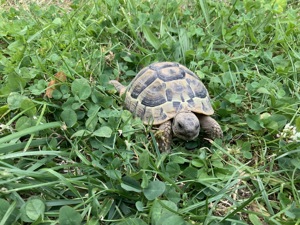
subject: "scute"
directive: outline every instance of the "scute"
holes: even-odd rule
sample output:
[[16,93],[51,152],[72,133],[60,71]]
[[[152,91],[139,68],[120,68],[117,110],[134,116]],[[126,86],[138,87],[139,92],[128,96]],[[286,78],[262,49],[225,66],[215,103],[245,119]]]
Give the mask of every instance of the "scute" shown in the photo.
[[125,101],[126,107],[134,114],[142,119],[145,124],[160,124],[173,118],[179,111],[190,111],[201,114],[210,115],[214,113],[207,90],[198,77],[191,71],[185,67],[177,63],[167,62],[160,62],[151,64],[140,71],[128,86]]
[[157,79],[157,75],[155,72],[148,70],[143,70],[136,76],[142,76],[141,78],[137,79],[135,79],[131,86],[129,89],[129,90],[131,93],[131,97],[136,99],[142,91],[146,89],[149,85]]

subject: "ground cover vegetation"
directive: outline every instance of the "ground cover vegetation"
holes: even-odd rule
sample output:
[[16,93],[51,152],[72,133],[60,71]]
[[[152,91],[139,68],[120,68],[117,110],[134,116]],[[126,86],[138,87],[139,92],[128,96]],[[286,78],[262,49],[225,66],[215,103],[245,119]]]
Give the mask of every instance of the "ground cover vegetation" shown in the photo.
[[[300,77],[300,6],[298,1],[275,0],[271,1],[230,0],[226,1],[182,1],[93,0],[77,1],[1,1],[0,18],[0,215],[0,224],[190,224],[300,224],[299,170],[300,166],[300,119],[299,115],[300,91],[299,81]],[[122,108],[122,100],[108,81],[115,78],[126,85],[142,67],[156,61],[175,61],[185,65],[197,74],[208,88],[216,113],[215,117],[221,125],[224,132],[224,139],[190,149],[190,144],[174,139],[171,153],[159,153],[151,128],[143,125],[141,121]]]

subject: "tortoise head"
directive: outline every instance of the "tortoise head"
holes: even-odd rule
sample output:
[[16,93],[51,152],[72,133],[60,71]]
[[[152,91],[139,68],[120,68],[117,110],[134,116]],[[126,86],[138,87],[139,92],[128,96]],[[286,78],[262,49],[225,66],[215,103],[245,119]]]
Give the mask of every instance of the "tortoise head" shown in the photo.
[[191,112],[180,112],[174,117],[172,125],[172,129],[175,136],[181,139],[188,141],[195,139],[197,137],[198,137],[200,129],[200,125],[199,120],[195,114]]

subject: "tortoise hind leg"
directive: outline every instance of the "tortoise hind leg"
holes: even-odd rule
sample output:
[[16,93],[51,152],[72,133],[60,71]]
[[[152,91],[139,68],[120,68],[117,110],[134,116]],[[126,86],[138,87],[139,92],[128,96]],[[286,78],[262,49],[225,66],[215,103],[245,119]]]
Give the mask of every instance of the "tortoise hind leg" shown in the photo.
[[161,152],[170,152],[171,148],[172,132],[172,125],[170,120],[169,120],[165,122],[158,127],[158,131],[155,134],[156,140],[158,144],[158,147]]
[[208,135],[208,138],[213,139],[219,138],[223,138],[223,133],[221,128],[217,121],[212,118],[212,117],[204,115],[197,115],[198,118],[200,123],[200,129],[205,131],[204,132]]

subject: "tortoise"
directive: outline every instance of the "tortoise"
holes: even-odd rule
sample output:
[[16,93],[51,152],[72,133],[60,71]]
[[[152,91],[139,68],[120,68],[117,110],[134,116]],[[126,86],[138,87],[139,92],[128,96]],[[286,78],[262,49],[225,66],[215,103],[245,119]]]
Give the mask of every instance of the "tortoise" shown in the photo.
[[172,62],[157,62],[146,67],[141,70],[130,83],[127,87],[115,80],[109,81],[117,90],[121,96],[125,93],[125,107],[136,116],[141,118],[144,124],[157,126],[160,135],[156,135],[158,146],[161,151],[169,151],[171,148],[171,140],[173,135],[186,141],[191,141],[198,137],[201,128],[210,139],[222,138],[223,134],[220,126],[216,120],[210,117],[214,112],[207,89],[196,75],[186,67],[178,63]]

